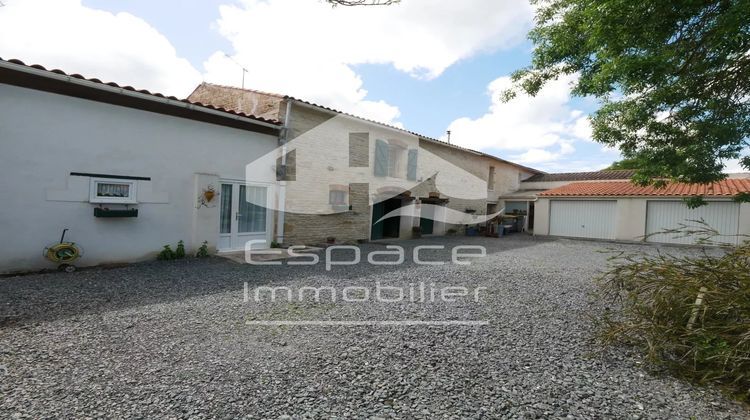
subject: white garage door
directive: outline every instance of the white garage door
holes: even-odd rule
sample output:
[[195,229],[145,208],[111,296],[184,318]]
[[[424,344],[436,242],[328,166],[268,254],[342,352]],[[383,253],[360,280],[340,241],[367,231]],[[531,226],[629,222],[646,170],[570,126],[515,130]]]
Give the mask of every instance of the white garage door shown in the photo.
[[606,239],[615,239],[616,201],[579,201],[551,200],[550,205],[550,235],[585,238]]
[[738,237],[734,236],[738,234],[739,222],[739,213],[740,207],[738,203],[730,202],[711,202],[707,205],[690,210],[683,201],[649,201],[647,207],[647,217],[646,230],[648,242],[687,244],[694,244],[696,237],[682,237],[678,234],[656,234],[667,229],[675,229],[680,227],[680,223],[697,227],[701,225],[696,221],[701,220],[724,236],[719,236],[710,240],[720,242],[734,244],[738,243]]

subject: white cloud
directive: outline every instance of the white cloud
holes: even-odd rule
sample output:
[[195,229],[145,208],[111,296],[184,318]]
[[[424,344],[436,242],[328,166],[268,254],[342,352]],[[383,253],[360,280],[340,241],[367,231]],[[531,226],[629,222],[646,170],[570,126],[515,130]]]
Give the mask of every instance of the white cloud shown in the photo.
[[724,162],[724,168],[723,172],[728,173],[746,173],[750,172],[750,169],[744,168],[741,164],[739,159],[732,159]]
[[576,149],[574,145],[578,142],[591,142],[591,126],[587,116],[583,111],[572,107],[570,89],[572,83],[576,80],[576,76],[570,75],[548,83],[535,97],[521,95],[508,102],[501,102],[501,93],[511,85],[510,77],[503,76],[490,83],[488,87],[491,103],[487,113],[476,119],[466,118],[457,119],[450,124],[451,138],[454,143],[474,149],[495,151],[508,153],[511,158],[523,163],[535,163],[554,162],[572,154]]
[[[429,79],[437,77],[447,68],[461,60],[478,54],[516,45],[523,39],[532,22],[533,11],[527,3],[513,0],[410,0],[391,7],[331,7],[327,2],[316,0],[243,0],[220,7],[220,19],[213,25],[232,45],[234,58],[249,68],[245,86],[296,96],[359,115],[398,125],[399,108],[384,101],[370,98],[354,66],[361,64],[385,64],[418,78]],[[180,58],[169,40],[142,19],[127,13],[111,13],[83,6],[80,0],[6,0],[0,11],[0,58],[12,58],[118,83],[184,97],[203,79],[231,85],[240,85],[241,74],[238,66],[218,51],[205,60],[203,77],[185,58]]]
[[[245,84],[249,87],[292,95],[385,122],[393,122],[399,115],[398,108],[382,101],[369,101],[361,79],[351,66],[366,63],[387,64],[416,77],[428,79],[439,76],[445,69],[460,60],[482,52],[515,45],[524,37],[532,19],[532,9],[527,3],[513,0],[409,0],[390,7],[332,7],[325,2],[312,0],[245,0],[237,5],[225,5],[220,8],[221,17],[216,25],[221,34],[230,40],[234,49],[232,56],[249,69]],[[239,86],[241,74],[239,68],[218,51],[204,63],[207,81]]]
[[81,4],[81,0],[4,0],[5,6],[0,8],[0,58],[17,58],[28,64],[40,64],[50,69],[59,68],[69,73],[80,73],[87,77],[100,79],[180,97],[185,97],[201,80],[200,74],[186,59],[180,58],[167,38],[143,20],[128,13],[115,14],[86,7]]
[[549,150],[536,148],[530,149],[523,153],[511,156],[511,159],[518,162],[530,164],[551,162],[558,160],[567,155],[569,155],[575,152],[575,148],[570,142],[564,142],[559,144],[559,149],[554,152]]
[[519,155],[514,156],[513,159],[520,162],[527,163],[536,163],[553,161],[558,159],[561,153],[555,153],[542,149],[538,149],[534,148],[536,149],[531,149],[526,152]]

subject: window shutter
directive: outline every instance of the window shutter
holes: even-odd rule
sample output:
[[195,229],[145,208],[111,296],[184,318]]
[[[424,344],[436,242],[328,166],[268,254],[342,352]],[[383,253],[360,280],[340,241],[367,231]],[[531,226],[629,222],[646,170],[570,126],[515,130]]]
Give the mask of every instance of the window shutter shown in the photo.
[[374,175],[380,177],[385,177],[388,172],[388,158],[389,154],[388,149],[388,145],[385,141],[377,139],[376,142],[375,156],[374,169]]
[[417,161],[418,151],[419,150],[415,149],[408,150],[407,174],[407,179],[414,181],[417,179]]
[[349,133],[349,167],[353,168],[356,167],[362,167],[366,168],[369,167],[369,133]]

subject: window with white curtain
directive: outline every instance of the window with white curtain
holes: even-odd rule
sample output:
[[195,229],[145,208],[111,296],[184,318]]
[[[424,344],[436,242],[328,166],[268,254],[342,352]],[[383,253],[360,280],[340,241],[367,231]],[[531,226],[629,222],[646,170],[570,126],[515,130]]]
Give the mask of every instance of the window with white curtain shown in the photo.
[[91,178],[90,185],[90,202],[95,203],[112,203],[133,204],[137,203],[136,196],[136,191],[137,181],[133,180],[101,178]]
[[267,201],[267,188],[263,187],[246,185],[240,185],[239,190],[238,232],[243,233],[261,233],[266,231]]

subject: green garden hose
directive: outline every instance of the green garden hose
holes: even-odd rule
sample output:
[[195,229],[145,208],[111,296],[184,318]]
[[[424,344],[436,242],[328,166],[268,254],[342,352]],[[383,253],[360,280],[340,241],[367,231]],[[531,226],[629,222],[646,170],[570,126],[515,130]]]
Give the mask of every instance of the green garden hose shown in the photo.
[[46,248],[45,257],[51,261],[57,263],[64,263],[66,264],[74,261],[80,257],[81,253],[79,248],[74,243],[66,242],[61,242]]

